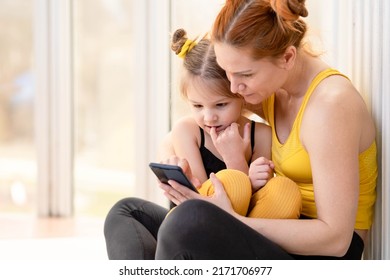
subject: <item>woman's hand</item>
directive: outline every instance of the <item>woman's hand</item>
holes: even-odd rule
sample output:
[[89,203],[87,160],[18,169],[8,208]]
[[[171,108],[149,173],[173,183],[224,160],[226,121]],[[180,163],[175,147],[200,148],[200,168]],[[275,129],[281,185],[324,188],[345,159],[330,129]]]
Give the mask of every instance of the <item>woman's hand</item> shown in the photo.
[[274,170],[274,163],[266,158],[262,157],[259,157],[254,161],[250,164],[249,171],[249,177],[252,185],[252,189],[253,193],[260,189],[261,188],[273,177]]
[[[199,194],[176,182],[172,180],[168,180],[169,185],[165,184],[159,181],[159,187],[165,191],[164,194],[169,200],[178,205],[179,204],[187,199],[196,198]],[[201,184],[200,180],[193,175],[191,169],[187,160],[180,158],[176,156],[172,156],[160,162],[164,164],[176,165],[182,168],[183,171],[186,176],[196,188],[200,188]],[[172,184],[178,185],[177,189],[173,189]]]
[[234,210],[231,203],[230,199],[228,197],[223,185],[219,179],[218,179],[214,173],[210,173],[210,179],[214,188],[214,194],[211,196],[205,197],[207,196],[202,196],[202,200],[203,199],[212,203],[229,213],[233,215],[235,214],[238,215]]
[[213,172],[210,176],[210,179],[214,187],[214,194],[211,196],[203,196],[174,181],[167,182],[171,185],[167,185],[162,183],[161,182],[160,187],[165,191],[164,194],[169,200],[178,205],[189,199],[201,199],[212,203],[233,215],[235,214],[234,210],[222,184]]
[[171,180],[168,181],[169,185],[159,182],[159,187],[164,190],[164,196],[166,197],[172,202],[177,205],[179,205],[185,201],[191,199],[199,199],[203,196],[198,193],[186,187],[175,181]]

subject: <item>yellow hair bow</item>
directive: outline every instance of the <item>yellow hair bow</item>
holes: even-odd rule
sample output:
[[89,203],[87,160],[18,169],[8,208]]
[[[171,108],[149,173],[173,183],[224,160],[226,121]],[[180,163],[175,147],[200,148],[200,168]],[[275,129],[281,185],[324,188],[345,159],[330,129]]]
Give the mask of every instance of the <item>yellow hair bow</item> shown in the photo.
[[195,45],[197,44],[196,41],[193,41],[189,39],[187,39],[180,52],[178,55],[180,58],[184,58],[188,52],[190,52]]

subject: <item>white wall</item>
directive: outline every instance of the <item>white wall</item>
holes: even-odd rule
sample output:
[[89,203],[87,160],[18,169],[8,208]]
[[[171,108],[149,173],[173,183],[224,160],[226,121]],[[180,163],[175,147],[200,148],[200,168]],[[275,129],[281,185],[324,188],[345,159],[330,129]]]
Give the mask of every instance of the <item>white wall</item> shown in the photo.
[[332,0],[330,1],[318,1],[317,6],[317,22],[325,46],[328,51],[326,58],[332,65],[348,75],[363,97],[376,122],[377,133],[379,175],[377,189],[377,197],[375,219],[370,239],[370,246],[366,249],[365,258],[376,259],[390,259],[390,223],[389,219],[390,197],[389,189],[390,159],[389,147],[390,141],[390,117],[389,113],[390,105],[390,71],[389,67],[390,63],[390,1],[384,0],[346,0],[342,1]]

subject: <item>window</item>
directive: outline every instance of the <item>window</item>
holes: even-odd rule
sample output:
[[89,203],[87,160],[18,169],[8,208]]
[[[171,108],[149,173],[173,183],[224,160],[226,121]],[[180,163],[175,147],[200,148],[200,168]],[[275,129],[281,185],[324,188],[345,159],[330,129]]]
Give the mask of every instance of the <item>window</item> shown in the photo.
[[33,48],[32,12],[33,10],[32,1],[13,0],[15,1],[0,1],[0,44],[0,212],[25,213],[32,213],[35,209],[36,201],[35,197],[36,191],[36,156],[34,142],[34,78],[32,64],[33,56],[32,52]]
[[86,0],[84,1],[74,1],[73,14],[74,40],[73,44],[74,86],[74,162],[75,214],[80,215],[105,215],[111,206],[121,198],[134,195],[135,175],[135,124],[137,120],[135,106],[134,73],[136,69],[134,47],[134,28],[139,28],[132,24],[133,1],[104,1]]
[[158,142],[167,131],[168,117],[168,80],[169,72],[167,51],[168,46],[158,34],[168,34],[166,26],[168,22],[167,3],[160,1],[155,5],[165,9],[152,9],[146,1],[77,1],[65,0],[56,2],[37,1],[37,54],[39,58],[37,83],[40,109],[36,112],[40,125],[38,142],[39,156],[38,172],[40,196],[39,211],[40,215],[51,215],[68,216],[73,214],[105,216],[112,205],[121,198],[128,196],[137,196],[152,199],[156,194],[155,179],[147,166],[155,153]]

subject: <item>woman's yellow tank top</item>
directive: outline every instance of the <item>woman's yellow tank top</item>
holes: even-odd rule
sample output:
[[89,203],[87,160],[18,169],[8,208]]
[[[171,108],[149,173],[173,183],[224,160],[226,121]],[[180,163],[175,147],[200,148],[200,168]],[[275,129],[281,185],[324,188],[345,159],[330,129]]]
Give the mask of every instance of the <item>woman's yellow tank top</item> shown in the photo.
[[[299,185],[302,196],[302,214],[312,218],[316,218],[316,207],[314,197],[314,192],[312,175],[310,161],[310,157],[302,145],[299,136],[301,122],[307,104],[313,91],[322,80],[332,75],[341,75],[346,77],[336,70],[332,69],[326,69],[318,74],[313,80],[305,95],[299,111],[294,122],[291,133],[284,144],[280,143],[275,130],[274,111],[274,107],[275,95],[273,95],[262,103],[265,118],[272,128],[272,159],[275,164],[275,173],[280,176],[285,176],[293,180]],[[360,189],[357,215],[355,225],[355,229],[369,229],[372,223],[374,206],[376,197],[377,161],[376,154],[377,154],[375,140],[369,148],[359,155]]]

